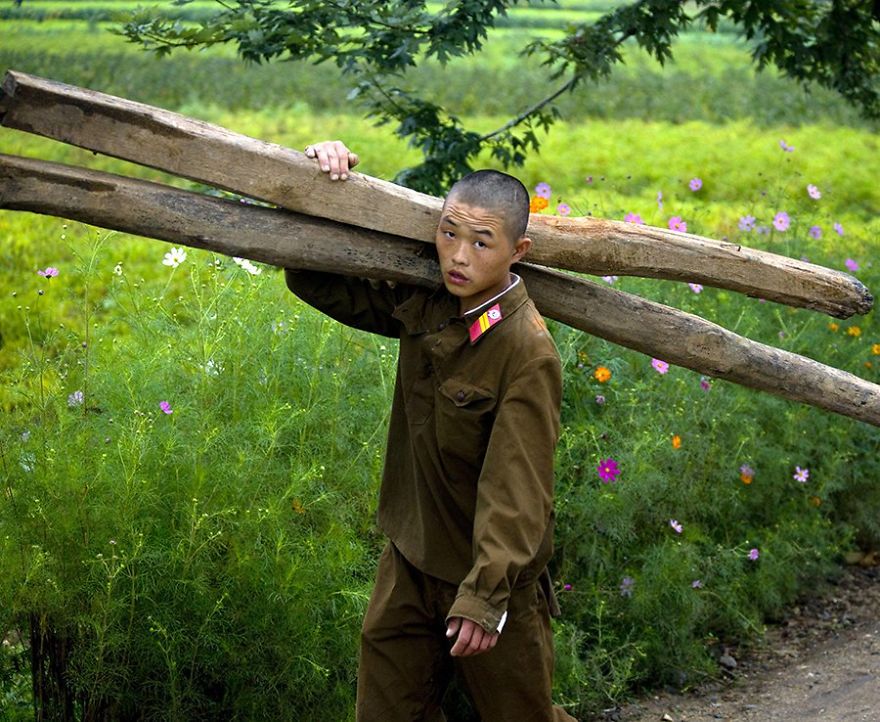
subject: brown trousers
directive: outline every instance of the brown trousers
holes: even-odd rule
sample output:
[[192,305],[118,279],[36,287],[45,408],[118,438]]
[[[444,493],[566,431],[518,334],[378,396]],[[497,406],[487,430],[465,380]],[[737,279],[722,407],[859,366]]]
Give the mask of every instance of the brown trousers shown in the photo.
[[550,701],[554,656],[548,601],[538,581],[514,589],[510,597],[507,620],[496,646],[488,652],[465,658],[450,656],[452,641],[445,638],[445,617],[453,602],[458,587],[422,573],[408,562],[390,541],[380,557],[375,586],[363,624],[357,690],[357,722],[444,722],[446,718],[441,708],[442,697],[454,673],[469,694],[482,722],[577,722]]

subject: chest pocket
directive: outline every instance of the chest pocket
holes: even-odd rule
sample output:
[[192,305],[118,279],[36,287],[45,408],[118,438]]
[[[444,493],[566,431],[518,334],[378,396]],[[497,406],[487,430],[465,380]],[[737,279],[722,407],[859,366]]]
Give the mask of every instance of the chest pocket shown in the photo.
[[438,443],[441,453],[445,456],[455,458],[477,468],[481,466],[493,424],[496,399],[494,392],[451,377],[439,386],[436,407],[436,430]]

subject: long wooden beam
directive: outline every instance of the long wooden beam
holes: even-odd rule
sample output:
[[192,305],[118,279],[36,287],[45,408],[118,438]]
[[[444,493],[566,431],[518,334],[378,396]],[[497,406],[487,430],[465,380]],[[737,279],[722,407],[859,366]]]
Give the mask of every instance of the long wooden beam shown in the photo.
[[[159,108],[9,70],[0,93],[0,124],[37,134],[178,175],[302,213],[432,243],[442,200],[355,172],[345,184],[333,183],[302,153]],[[866,287],[849,274],[743,246],[649,226],[592,218],[567,218],[533,215],[528,230],[534,242],[529,258],[534,264],[598,275],[617,274],[696,282],[737,291],[785,304],[813,309],[841,318],[870,311],[874,299]]]
[[[11,156],[0,156],[0,208],[49,214],[109,228],[281,266],[325,270],[432,286],[439,283],[439,272],[431,247],[419,242],[285,211],[218,199],[149,182]],[[680,366],[880,426],[880,386],[807,358],[746,339],[702,318],[587,280],[526,264],[517,265],[541,313],[577,328]]]

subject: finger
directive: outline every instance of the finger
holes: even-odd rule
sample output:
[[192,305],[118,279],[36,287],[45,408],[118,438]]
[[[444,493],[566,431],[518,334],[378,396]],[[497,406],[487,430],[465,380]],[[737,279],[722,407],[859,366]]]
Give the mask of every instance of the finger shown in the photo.
[[458,634],[458,637],[451,651],[451,656],[469,656],[466,654],[474,631],[473,627],[467,625],[463,625]]
[[348,158],[349,168],[353,168],[359,164],[360,160],[358,154],[349,151]]
[[[345,180],[348,176],[349,164],[349,158],[350,152],[343,142],[335,140],[332,144],[337,164],[335,170],[337,178]],[[331,167],[331,179],[333,179],[334,170]]]
[[304,152],[307,157],[311,158],[315,158],[316,156],[316,152],[313,146],[310,145],[305,147]]
[[459,618],[454,618],[450,620],[447,628],[446,635],[447,638],[452,638],[458,631],[460,627],[461,621]]

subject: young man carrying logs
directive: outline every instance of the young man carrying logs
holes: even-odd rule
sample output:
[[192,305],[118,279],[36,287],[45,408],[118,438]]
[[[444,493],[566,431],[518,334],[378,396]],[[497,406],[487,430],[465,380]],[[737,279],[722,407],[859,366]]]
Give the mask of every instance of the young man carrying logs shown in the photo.
[[[306,302],[346,325],[399,339],[399,359],[378,509],[378,523],[389,539],[380,559],[375,584],[363,625],[357,689],[358,722],[404,722],[445,720],[440,703],[452,674],[458,675],[483,722],[518,722],[574,719],[551,702],[553,643],[549,617],[559,612],[546,566],[553,550],[553,457],[559,431],[562,368],[554,343],[520,279],[509,269],[528,252],[529,196],[520,180],[488,169],[468,175],[454,184],[444,204],[435,240],[443,284],[434,292],[413,286],[380,284],[333,274],[287,269],[287,287]],[[345,179],[358,158],[339,141],[312,144],[305,150],[333,180]]]

